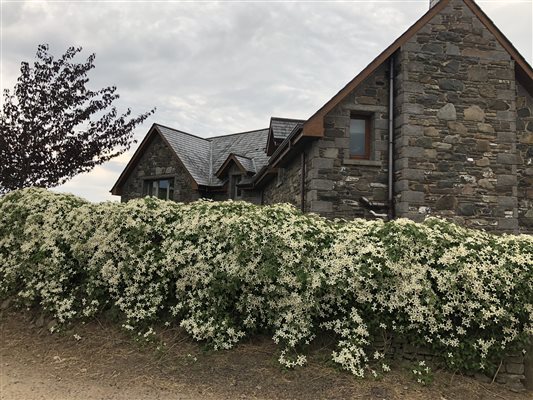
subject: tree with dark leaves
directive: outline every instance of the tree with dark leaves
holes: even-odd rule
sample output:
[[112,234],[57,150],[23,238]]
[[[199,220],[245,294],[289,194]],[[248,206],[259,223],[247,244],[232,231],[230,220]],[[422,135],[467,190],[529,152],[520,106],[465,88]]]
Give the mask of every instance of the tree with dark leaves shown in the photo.
[[60,185],[78,174],[90,171],[95,167],[127,151],[134,142],[132,131],[156,110],[154,109],[133,118],[130,109],[119,115],[113,103],[119,97],[114,86],[94,91],[86,87],[88,81],[87,74],[94,66],[95,55],[91,54],[84,63],[77,63],[72,60],[81,51],[81,47],[71,47],[57,60],[49,52],[48,45],[39,45],[33,67],[27,62],[21,62],[21,72],[13,91],[5,90],[3,107],[0,117],[0,194],[28,186],[49,187]]

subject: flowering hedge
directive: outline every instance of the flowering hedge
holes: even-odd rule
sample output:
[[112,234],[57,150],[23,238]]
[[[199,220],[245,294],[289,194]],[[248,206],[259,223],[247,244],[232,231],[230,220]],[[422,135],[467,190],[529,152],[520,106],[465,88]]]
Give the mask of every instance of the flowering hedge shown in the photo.
[[38,306],[62,323],[94,316],[109,308],[118,309],[126,328],[149,335],[157,324],[179,324],[197,340],[206,341],[216,349],[228,349],[253,332],[269,332],[280,346],[279,362],[288,367],[305,364],[305,347],[320,330],[330,332],[338,340],[332,359],[350,372],[362,377],[370,365],[388,369],[382,352],[376,352],[372,345],[375,338],[392,335],[442,354],[450,367],[472,370],[492,368],[506,351],[523,349],[527,338],[533,334],[533,240],[532,236],[491,235],[430,217],[422,225],[402,218],[386,224],[380,221],[329,221],[315,215],[303,215],[290,205],[256,206],[247,203],[199,201],[188,205],[147,198],[124,203],[88,203],[72,195],[55,194],[42,189],[25,189],[0,197],[0,297],[12,297],[25,306]]

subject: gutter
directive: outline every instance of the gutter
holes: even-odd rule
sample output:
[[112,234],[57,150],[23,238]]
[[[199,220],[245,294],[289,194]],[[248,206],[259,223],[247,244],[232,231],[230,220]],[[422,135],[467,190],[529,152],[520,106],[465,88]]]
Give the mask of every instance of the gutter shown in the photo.
[[293,148],[293,143],[290,141],[294,138],[302,131],[302,124],[298,124],[276,149],[269,159],[268,164],[262,167],[253,177],[250,188],[256,188],[260,182],[264,177],[270,173],[276,172],[276,165],[279,160],[280,156],[282,156]]
[[299,124],[300,125],[296,125],[292,132],[288,135],[286,139],[282,142],[274,152],[270,158],[269,163],[271,165],[276,166],[274,165],[276,161],[276,160],[279,156],[285,149],[288,145],[288,150],[292,149],[292,145],[291,141],[296,135],[302,131],[303,125]]

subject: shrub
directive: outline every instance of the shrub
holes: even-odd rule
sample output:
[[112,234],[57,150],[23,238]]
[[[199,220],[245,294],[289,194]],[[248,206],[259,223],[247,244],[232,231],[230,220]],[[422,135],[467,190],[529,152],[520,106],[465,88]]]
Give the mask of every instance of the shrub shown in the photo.
[[41,189],[23,189],[0,198],[0,297],[12,296],[25,306],[39,306],[63,323],[96,315],[111,306],[120,312],[126,328],[148,335],[156,323],[179,324],[197,340],[203,340],[216,349],[230,349],[244,336],[267,331],[281,347],[279,362],[288,367],[305,364],[304,350],[320,329],[332,332],[338,345],[332,356],[335,363],[361,377],[370,363],[384,357],[371,346],[376,337],[392,335],[442,354],[453,369],[492,369],[506,351],[523,349],[528,336],[533,334],[533,238],[529,236],[495,235],[460,227],[440,219],[428,218],[422,225],[402,218],[385,224],[380,221],[330,221],[312,214],[302,214],[288,204],[258,207],[247,203],[199,201],[188,205],[146,198],[123,203],[90,204],[70,195],[55,194]]

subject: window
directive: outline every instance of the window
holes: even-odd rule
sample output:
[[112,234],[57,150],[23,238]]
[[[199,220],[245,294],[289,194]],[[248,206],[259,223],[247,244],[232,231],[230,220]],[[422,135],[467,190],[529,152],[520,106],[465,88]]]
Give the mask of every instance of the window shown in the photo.
[[284,168],[278,168],[277,179],[277,187],[278,187],[282,185],[284,180],[285,170]]
[[240,199],[242,196],[242,189],[237,186],[241,181],[242,177],[241,175],[231,175],[231,198],[234,199]]
[[168,178],[166,179],[152,180],[148,180],[144,181],[143,195],[147,196],[153,196],[165,200],[174,200],[174,178]]
[[353,116],[350,121],[350,157],[360,159],[370,159],[370,117]]

